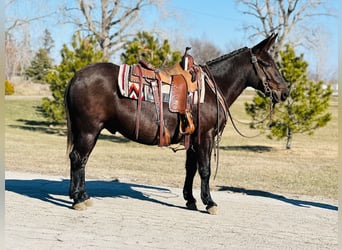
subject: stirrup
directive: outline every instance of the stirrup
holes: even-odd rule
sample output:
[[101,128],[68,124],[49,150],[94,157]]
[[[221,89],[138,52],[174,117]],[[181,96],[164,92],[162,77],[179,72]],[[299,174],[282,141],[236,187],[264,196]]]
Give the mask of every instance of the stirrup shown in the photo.
[[[188,135],[192,134],[195,130],[195,128],[192,117],[191,113],[188,111],[186,111],[184,119],[184,123],[187,123],[185,128],[183,130],[183,120],[181,117],[180,122],[179,128],[180,134],[184,135]],[[183,116],[182,114],[181,116]]]

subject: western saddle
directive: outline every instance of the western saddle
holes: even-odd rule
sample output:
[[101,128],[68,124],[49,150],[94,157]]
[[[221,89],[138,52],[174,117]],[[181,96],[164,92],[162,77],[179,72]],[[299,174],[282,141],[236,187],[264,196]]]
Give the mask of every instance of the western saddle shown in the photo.
[[[197,92],[200,93],[201,87],[201,68],[195,64],[192,56],[188,54],[189,47],[187,47],[180,63],[170,67],[159,69],[155,68],[152,64],[144,60],[139,61],[139,64],[132,65],[132,70],[130,76],[130,81],[139,83],[139,88],[142,90],[143,85],[146,84],[150,85],[152,89],[153,97],[156,107],[159,126],[159,146],[168,146],[171,142],[169,130],[164,126],[163,115],[163,109],[162,84],[166,84],[170,85],[169,110],[172,112],[178,112],[180,120],[179,129],[180,134],[185,135],[185,147],[189,148],[189,135],[195,131],[195,128],[191,113],[192,100],[189,96],[189,92],[199,91]],[[138,138],[141,109],[141,99],[142,92],[140,90],[138,99],[138,106],[135,137]]]

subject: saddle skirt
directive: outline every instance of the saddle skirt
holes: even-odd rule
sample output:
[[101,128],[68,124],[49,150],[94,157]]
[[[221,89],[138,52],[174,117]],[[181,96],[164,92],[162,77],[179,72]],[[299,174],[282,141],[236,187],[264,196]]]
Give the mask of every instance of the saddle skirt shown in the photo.
[[159,146],[168,146],[171,142],[171,135],[164,123],[163,103],[168,103],[168,108],[170,112],[179,113],[179,133],[184,136],[184,140],[185,148],[189,148],[190,144],[190,135],[195,131],[195,127],[191,112],[192,110],[192,105],[197,104],[198,108],[198,120],[200,114],[199,110],[200,106],[199,104],[204,102],[205,91],[204,80],[204,73],[200,67],[185,59],[193,59],[191,55],[187,54],[188,48],[187,48],[181,62],[173,66],[167,68],[157,69],[151,64],[143,60],[138,64],[130,65],[124,64],[120,66],[118,80],[119,89],[122,96],[137,100],[137,115],[135,133],[137,139],[139,135],[139,131],[141,111],[141,104],[143,100],[155,103],[158,126],[158,133],[157,137]]
[[[138,70],[139,65],[134,65],[122,64],[120,67],[118,79],[118,85],[121,95],[125,97],[130,99],[137,100],[141,93],[141,100],[144,101],[154,102],[154,99],[152,87],[151,83],[157,81],[154,71],[142,69],[142,73],[144,81],[142,89],[140,89],[140,78]],[[175,69],[167,68],[164,70],[160,71],[160,76],[162,83],[162,90],[161,88],[162,96],[162,101],[166,103],[172,102],[170,95],[172,88],[172,81],[171,76],[180,72],[175,70]],[[200,82],[201,86],[201,91],[198,91],[193,85],[197,83],[191,83],[190,88],[188,84],[188,94],[192,100],[192,104],[203,103],[205,95],[204,74],[201,73],[201,78]],[[184,79],[188,82],[190,80]]]

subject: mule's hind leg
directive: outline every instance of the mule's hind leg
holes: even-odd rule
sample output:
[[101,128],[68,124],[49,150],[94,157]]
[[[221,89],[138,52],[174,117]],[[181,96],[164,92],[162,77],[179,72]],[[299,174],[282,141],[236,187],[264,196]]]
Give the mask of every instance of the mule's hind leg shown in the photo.
[[187,150],[186,163],[186,174],[185,181],[183,189],[183,196],[186,201],[187,201],[186,205],[189,209],[193,210],[197,210],[196,201],[196,200],[193,195],[193,182],[197,169],[197,159],[195,150],[191,147]]
[[85,167],[89,156],[91,152],[95,145],[97,139],[97,135],[91,134],[81,135],[83,134],[78,134],[73,149],[69,155],[70,161],[70,185],[69,194],[70,198],[74,200],[73,208],[77,210],[82,210],[86,209],[86,207],[91,205],[91,201],[89,196],[86,191],[85,182]]
[[85,201],[89,199],[89,197],[86,191],[85,186],[85,167],[88,157],[86,156],[81,156],[77,150],[73,149],[71,153],[69,155],[71,167],[70,170],[70,183],[69,194],[70,198],[74,200],[73,207],[74,208],[78,210],[82,210],[86,208],[86,204]]

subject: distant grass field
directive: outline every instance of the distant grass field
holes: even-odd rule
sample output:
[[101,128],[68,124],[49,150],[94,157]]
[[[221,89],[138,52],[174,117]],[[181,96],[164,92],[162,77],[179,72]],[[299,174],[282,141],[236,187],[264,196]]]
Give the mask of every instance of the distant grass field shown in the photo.
[[[285,141],[272,141],[262,136],[251,139],[243,138],[236,133],[230,123],[228,122],[220,144],[219,167],[216,179],[211,179],[211,189],[238,190],[257,190],[274,193],[306,195],[337,199],[338,181],[338,174],[337,145],[338,139],[337,98],[333,98],[330,107],[333,117],[332,121],[327,126],[316,131],[313,136],[295,134],[293,138],[292,150],[285,150]],[[12,170],[59,175],[69,178],[69,163],[65,153],[66,149],[66,143],[65,128],[53,127],[48,123],[35,111],[41,102],[41,98],[5,98],[5,156],[6,170]],[[104,131],[87,163],[87,178],[116,179],[124,181],[133,181],[147,184],[177,187],[182,187],[185,174],[185,151],[174,153],[169,149],[142,145],[129,141],[118,134],[112,135]],[[240,120],[248,120],[243,107],[245,100],[250,100],[251,96],[248,92],[243,94],[233,106],[231,110],[234,117]],[[259,133],[238,122],[238,127],[246,134],[251,135]],[[195,178],[195,186],[199,187],[199,179],[198,174]],[[214,156],[212,162],[212,173],[215,172]]]

